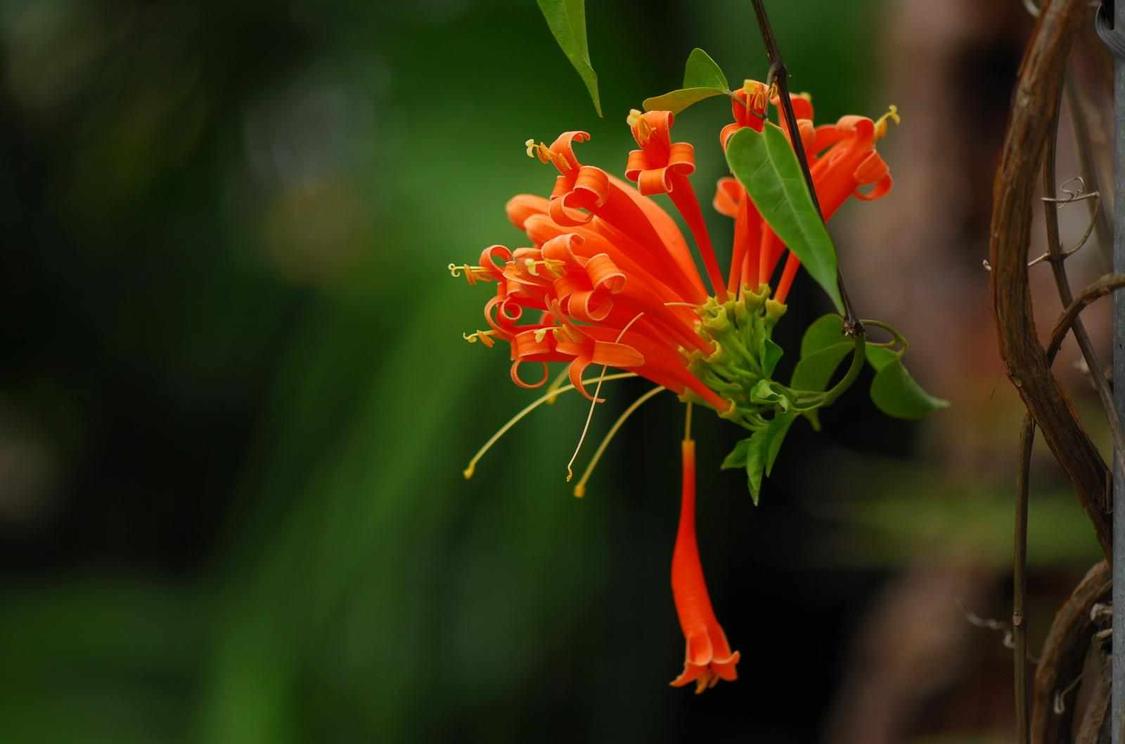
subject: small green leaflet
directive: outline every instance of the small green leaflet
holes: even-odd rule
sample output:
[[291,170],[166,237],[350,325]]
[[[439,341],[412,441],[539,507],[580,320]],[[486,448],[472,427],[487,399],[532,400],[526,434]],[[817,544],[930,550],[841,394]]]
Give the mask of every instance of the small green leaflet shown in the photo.
[[715,61],[703,49],[695,48],[690,54],[685,65],[683,87],[662,95],[645,99],[642,104],[646,111],[667,110],[677,114],[692,105],[708,98],[721,95],[728,95],[730,91],[726,77]]
[[868,344],[865,348],[866,358],[873,370],[877,373],[889,364],[899,360],[902,355],[901,353],[888,348],[875,346]]
[[879,409],[890,416],[906,419],[919,419],[932,412],[949,406],[949,401],[927,394],[907,371],[899,357],[885,363],[877,373],[870,389],[871,398]]
[[[822,392],[826,390],[833,375],[840,364],[855,347],[854,343],[843,335],[843,319],[837,314],[826,314],[810,324],[806,330],[801,342],[800,359],[793,372],[789,386],[795,390]],[[814,430],[819,430],[820,424],[817,410],[812,410],[805,413]]]
[[[865,347],[866,360],[876,373],[870,392],[873,402],[884,413],[897,418],[918,419],[929,413],[949,406],[948,401],[928,394],[913,378],[902,363],[904,351],[868,343]],[[793,390],[824,391],[836,370],[854,344],[843,335],[842,319],[836,314],[827,314],[810,324],[802,339],[800,360],[796,366],[789,385]],[[819,428],[815,410],[807,414],[814,428]]]
[[766,122],[761,133],[747,127],[735,133],[728,142],[727,159],[731,171],[745,188],[765,220],[781,240],[801,261],[810,275],[828,293],[838,311],[843,312],[843,304],[837,282],[837,262],[835,249],[821,218],[812,202],[795,153],[781,129],[771,122]]
[[721,467],[725,469],[744,468],[747,474],[748,487],[755,505],[759,502],[762,479],[770,474],[786,435],[796,417],[794,413],[778,413],[766,427],[753,433],[751,437],[741,440],[724,460]]
[[843,320],[841,316],[830,313],[820,317],[808,326],[802,338],[800,356],[803,358],[832,345],[847,341],[843,333]]
[[[843,341],[826,346],[802,357],[794,368],[789,386],[795,390],[825,392],[833,376],[840,365],[856,347],[852,341]],[[817,409],[804,412],[815,431],[821,429]]]
[[598,116],[602,116],[597,77],[590,60],[586,30],[584,0],[537,0],[538,5],[556,41],[583,81],[591,97]]
[[695,87],[715,89],[724,93],[729,93],[729,84],[722,70],[712,57],[700,48],[694,48],[690,54],[685,64],[685,72],[683,82],[683,88],[691,88]]

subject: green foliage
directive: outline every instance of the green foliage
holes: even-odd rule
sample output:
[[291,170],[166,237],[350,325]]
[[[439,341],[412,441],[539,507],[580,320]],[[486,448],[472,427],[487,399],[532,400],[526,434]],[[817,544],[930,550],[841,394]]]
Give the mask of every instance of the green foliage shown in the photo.
[[591,97],[598,116],[602,115],[597,76],[590,59],[586,31],[584,0],[537,0],[538,5],[556,41],[583,81]]
[[666,110],[679,113],[690,106],[703,100],[720,95],[730,95],[729,85],[725,76],[718,64],[704,50],[697,48],[690,53],[686,63],[682,88],[657,96],[648,98],[643,101],[643,106],[647,111],[658,110]]
[[[870,392],[873,402],[883,412],[897,418],[918,419],[933,411],[948,407],[948,402],[926,393],[905,368],[902,358],[906,351],[905,340],[895,331],[884,324],[871,322],[873,326],[891,331],[895,338],[891,344],[866,343],[864,348],[866,361],[876,373]],[[841,316],[829,313],[813,322],[806,331],[801,343],[801,358],[794,370],[790,384],[796,390],[820,391],[825,390],[837,368],[854,344],[844,334]],[[815,410],[806,414],[815,428],[819,426]]]
[[711,88],[729,94],[729,84],[722,70],[712,57],[700,48],[695,48],[689,55],[685,65],[683,88]]
[[763,476],[768,476],[771,472],[785,437],[796,417],[796,413],[779,413],[764,427],[754,432],[750,437],[740,440],[720,465],[724,469],[742,468],[746,470],[748,487],[754,504],[758,505]]
[[761,133],[747,127],[736,132],[729,140],[726,154],[731,171],[745,188],[764,219],[782,241],[801,261],[810,275],[829,295],[838,311],[843,312],[843,302],[838,288],[836,252],[821,217],[813,203],[795,153],[781,129],[767,121]]
[[885,413],[895,417],[907,419],[919,419],[932,412],[949,406],[949,402],[926,393],[907,371],[900,358],[896,358],[881,368],[877,373],[870,389],[871,398],[877,407]]

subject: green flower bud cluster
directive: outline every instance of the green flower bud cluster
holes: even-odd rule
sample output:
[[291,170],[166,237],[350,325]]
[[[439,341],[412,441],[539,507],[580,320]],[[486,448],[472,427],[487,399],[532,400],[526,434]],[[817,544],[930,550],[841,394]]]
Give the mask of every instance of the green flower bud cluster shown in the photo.
[[695,349],[687,354],[689,370],[711,389],[734,404],[728,411],[720,412],[722,416],[751,431],[763,430],[778,413],[801,412],[814,409],[823,403],[823,394],[795,391],[773,380],[772,375],[783,353],[781,347],[772,340],[772,331],[787,309],[786,305],[769,298],[770,287],[764,284],[755,292],[744,290],[740,297],[721,302],[712,296],[698,308],[700,319],[696,332],[715,347],[709,355]]

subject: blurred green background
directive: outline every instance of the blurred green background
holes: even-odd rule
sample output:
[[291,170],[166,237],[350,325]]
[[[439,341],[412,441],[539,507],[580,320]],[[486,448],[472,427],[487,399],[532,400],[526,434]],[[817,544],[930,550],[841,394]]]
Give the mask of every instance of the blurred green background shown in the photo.
[[[519,243],[502,210],[511,194],[549,190],[551,173],[525,156],[522,143],[579,127],[594,133],[582,158],[620,173],[630,141],[624,115],[644,97],[676,86],[689,49],[705,46],[734,80],[766,73],[748,2],[589,3],[590,47],[608,117],[599,121],[532,2],[421,0],[417,2],[108,2],[21,0],[0,3],[0,218],[3,222],[0,429],[0,741],[143,742],[816,740],[846,675],[848,643],[876,592],[927,543],[1001,567],[993,589],[1002,614],[1011,474],[951,502],[944,474],[915,459],[918,426],[882,421],[859,392],[826,417],[825,435],[795,429],[760,508],[752,508],[740,477],[717,469],[738,432],[700,420],[701,545],[717,610],[742,657],[741,680],[698,697],[667,687],[684,654],[667,581],[676,522],[680,412],[671,397],[649,404],[611,447],[582,502],[571,498],[562,474],[586,411],[579,399],[564,400],[526,420],[464,482],[460,471],[475,448],[532,396],[508,384],[506,354],[463,343],[459,333],[479,328],[486,291],[449,278],[447,263],[471,261],[489,243]],[[814,91],[819,119],[883,110],[874,58],[882,3],[771,3],[797,89]],[[1095,552],[1082,519],[1062,497],[1034,540],[1033,558],[1078,571]],[[681,117],[677,132],[697,145],[701,194],[721,174],[717,132],[729,114],[714,100]],[[789,350],[824,305],[804,286],[782,333]],[[594,440],[644,385],[620,384],[595,420]],[[818,462],[847,463],[848,473],[817,481]],[[832,498],[842,484],[860,482],[865,500]],[[989,662],[1004,669],[1005,650],[988,638]],[[722,245],[731,226],[714,220]]]

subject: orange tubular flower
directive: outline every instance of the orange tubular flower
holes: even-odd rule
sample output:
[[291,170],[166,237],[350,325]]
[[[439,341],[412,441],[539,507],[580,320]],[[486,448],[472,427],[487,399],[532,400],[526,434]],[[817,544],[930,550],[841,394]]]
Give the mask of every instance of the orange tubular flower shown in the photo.
[[699,558],[695,527],[695,442],[689,438],[681,441],[682,453],[682,492],[681,513],[672,563],[672,587],[677,613],[686,641],[684,670],[670,685],[680,687],[695,681],[697,694],[715,685],[720,679],[732,681],[737,678],[736,666],[740,657],[737,651],[732,652],[725,634],[714,614]]
[[[629,153],[624,174],[632,184],[579,161],[573,146],[590,138],[585,132],[564,132],[551,145],[527,141],[527,154],[558,171],[550,196],[517,195],[507,203],[508,220],[526,236],[529,245],[513,249],[497,244],[484,249],[476,265],[450,265],[451,272],[473,284],[495,284],[495,293],[483,307],[487,328],[464,336],[491,348],[499,339],[510,347],[512,382],[522,387],[540,387],[553,377],[548,365],[559,364],[573,387],[595,403],[607,367],[616,367],[660,385],[627,409],[623,417],[664,387],[688,402],[702,403],[753,432],[768,424],[776,409],[762,399],[759,382],[769,382],[776,357],[767,342],[772,328],[785,311],[784,301],[799,264],[791,253],[775,291],[769,284],[785,248],[765,223],[745,189],[733,178],[720,179],[713,203],[716,210],[735,219],[730,267],[722,272],[690,179],[695,167],[693,146],[672,140],[673,113],[667,111],[633,112],[627,119],[638,148]],[[698,692],[735,677],[739,654],[732,651],[712,607],[700,562],[695,530],[695,444],[688,436],[683,442],[682,508],[672,563],[673,597],[686,642],[684,671],[671,684],[681,686],[694,682]],[[836,125],[813,128],[810,100],[792,97],[823,213],[829,218],[850,195],[869,200],[882,196],[892,187],[887,165],[873,149],[895,111],[877,122],[859,116],[843,117]],[[734,121],[721,130],[721,145],[742,126],[762,130],[770,101],[767,86],[750,80],[731,97]],[[712,290],[709,294],[688,243],[673,218],[650,197],[666,193],[688,226]],[[479,457],[520,418],[562,389],[562,374],[547,393],[502,427],[464,471],[469,478]],[[589,392],[584,374],[591,365],[599,369],[596,390]],[[575,490],[579,495],[603,445]]]

